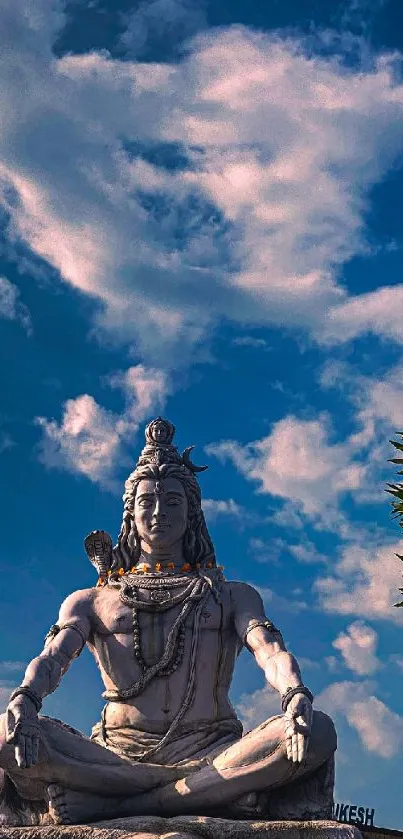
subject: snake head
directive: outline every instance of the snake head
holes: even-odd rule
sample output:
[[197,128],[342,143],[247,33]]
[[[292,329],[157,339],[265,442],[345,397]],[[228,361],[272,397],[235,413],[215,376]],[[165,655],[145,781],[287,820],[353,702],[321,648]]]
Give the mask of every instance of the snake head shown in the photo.
[[109,534],[102,530],[94,530],[84,539],[84,546],[88,557],[91,563],[96,569],[100,577],[106,577],[112,563],[112,540]]

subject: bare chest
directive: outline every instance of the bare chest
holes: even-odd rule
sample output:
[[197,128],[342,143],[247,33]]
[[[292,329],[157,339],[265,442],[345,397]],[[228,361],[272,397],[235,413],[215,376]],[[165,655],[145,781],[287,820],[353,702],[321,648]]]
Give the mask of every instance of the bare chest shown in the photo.
[[[97,599],[94,619],[94,635],[100,636],[125,635],[133,633],[134,620],[138,622],[143,631],[162,638],[167,636],[175,622],[183,614],[185,618],[185,626],[192,627],[194,620],[195,608],[186,608],[187,599],[176,604],[175,600],[180,592],[167,589],[146,590],[138,589],[136,593],[136,601],[141,605],[136,607],[123,601],[118,588],[100,589]],[[231,619],[230,612],[230,604],[225,593],[219,604],[212,593],[205,599],[201,608],[201,614],[200,627],[201,631],[222,631],[230,628]]]

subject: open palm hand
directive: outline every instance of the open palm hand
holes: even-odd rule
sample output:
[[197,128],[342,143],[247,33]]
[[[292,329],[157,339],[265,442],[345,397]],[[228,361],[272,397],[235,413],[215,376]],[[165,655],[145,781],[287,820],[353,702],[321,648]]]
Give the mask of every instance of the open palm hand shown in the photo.
[[285,734],[287,758],[294,763],[300,763],[306,758],[311,730],[313,711],[311,701],[303,694],[297,694],[292,697],[287,707],[284,717]]
[[37,763],[38,759],[40,736],[40,727],[37,713],[33,704],[29,698],[24,696],[18,696],[9,703],[6,713],[7,737],[7,742],[14,744],[16,762],[20,768],[28,768]]

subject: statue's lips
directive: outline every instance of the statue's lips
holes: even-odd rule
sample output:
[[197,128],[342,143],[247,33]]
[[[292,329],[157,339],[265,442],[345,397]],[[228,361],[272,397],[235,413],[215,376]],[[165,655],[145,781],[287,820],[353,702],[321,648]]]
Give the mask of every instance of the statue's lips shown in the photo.
[[158,524],[150,526],[150,529],[152,532],[161,531],[168,529],[169,529],[170,525],[168,524]]

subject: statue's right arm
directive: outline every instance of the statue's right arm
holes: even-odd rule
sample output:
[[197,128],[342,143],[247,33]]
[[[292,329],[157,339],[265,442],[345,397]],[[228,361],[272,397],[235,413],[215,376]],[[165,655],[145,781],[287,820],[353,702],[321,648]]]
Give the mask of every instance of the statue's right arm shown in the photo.
[[90,589],[75,592],[68,597],[61,606],[57,623],[47,637],[43,651],[31,661],[26,670],[22,685],[31,688],[41,699],[54,691],[58,685],[62,676],[67,670],[72,660],[80,654],[86,643],[91,631],[92,591]]
[[72,660],[79,655],[91,633],[92,623],[92,589],[74,592],[62,604],[57,623],[47,637],[43,651],[31,661],[27,668],[21,685],[22,691],[16,690],[14,698],[10,700],[6,713],[7,741],[14,744],[17,763],[21,768],[33,766],[37,761],[40,735],[37,703],[56,689],[63,675],[67,670]]

